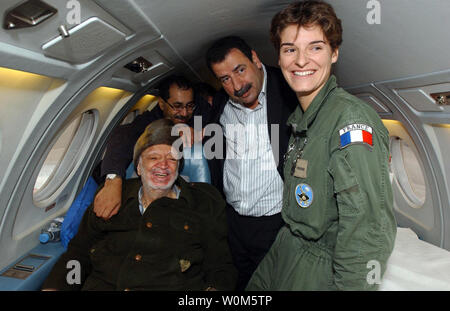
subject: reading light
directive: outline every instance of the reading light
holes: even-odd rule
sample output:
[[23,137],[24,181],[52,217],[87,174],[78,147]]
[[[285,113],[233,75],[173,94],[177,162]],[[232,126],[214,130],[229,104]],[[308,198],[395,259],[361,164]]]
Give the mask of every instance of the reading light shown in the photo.
[[13,29],[17,29],[36,26],[49,18],[55,14],[58,10],[53,7],[39,0],[30,0],[6,12],[4,21],[3,28],[8,30]]

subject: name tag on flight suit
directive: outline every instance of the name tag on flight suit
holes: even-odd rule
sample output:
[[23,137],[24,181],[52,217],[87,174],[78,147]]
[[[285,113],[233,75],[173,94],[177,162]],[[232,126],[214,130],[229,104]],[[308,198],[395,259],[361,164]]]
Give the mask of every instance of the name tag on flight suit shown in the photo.
[[293,175],[298,178],[307,178],[307,171],[308,161],[303,159],[297,159],[295,168],[294,173]]

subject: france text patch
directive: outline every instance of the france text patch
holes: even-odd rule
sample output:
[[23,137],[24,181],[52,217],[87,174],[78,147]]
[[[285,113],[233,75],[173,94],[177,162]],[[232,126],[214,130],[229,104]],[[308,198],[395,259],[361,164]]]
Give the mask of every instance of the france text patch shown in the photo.
[[342,149],[352,144],[356,144],[357,143],[362,144],[366,144],[372,147],[373,146],[372,131],[371,127],[364,124],[352,124],[343,128],[339,131],[341,148]]

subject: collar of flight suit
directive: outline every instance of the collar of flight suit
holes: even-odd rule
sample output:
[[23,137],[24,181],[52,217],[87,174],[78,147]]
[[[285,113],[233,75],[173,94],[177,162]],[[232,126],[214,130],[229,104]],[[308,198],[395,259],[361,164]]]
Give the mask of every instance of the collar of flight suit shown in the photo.
[[322,106],[328,96],[333,90],[337,88],[336,76],[331,75],[330,76],[326,83],[319,92],[313,100],[310,105],[304,113],[299,103],[293,114],[288,118],[287,124],[292,128],[293,132],[298,134],[302,132],[307,131],[309,126],[314,120],[318,112]]

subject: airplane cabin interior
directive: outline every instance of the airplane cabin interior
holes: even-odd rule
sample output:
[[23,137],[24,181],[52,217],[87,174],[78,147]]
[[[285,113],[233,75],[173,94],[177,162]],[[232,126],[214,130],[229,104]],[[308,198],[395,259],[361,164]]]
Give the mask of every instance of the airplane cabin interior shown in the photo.
[[[0,290],[38,290],[64,248],[60,243],[39,243],[39,234],[53,219],[66,215],[102,159],[108,138],[116,126],[130,122],[138,115],[156,106],[156,98],[151,91],[162,78],[172,73],[179,73],[196,82],[207,82],[219,89],[220,85],[206,66],[205,51],[215,39],[228,35],[239,35],[249,43],[265,64],[278,66],[277,54],[269,40],[269,29],[271,18],[291,1],[263,0],[193,0],[189,1],[163,0],[2,0],[0,6],[2,16],[0,37]],[[450,4],[449,0],[395,0],[385,1],[363,0],[328,0],[343,23],[343,42],[333,71],[339,85],[374,108],[389,131],[391,156],[389,170],[394,196],[394,206],[398,229],[394,249],[379,290],[450,290],[450,162],[447,157],[450,153],[450,65],[448,36]]]

